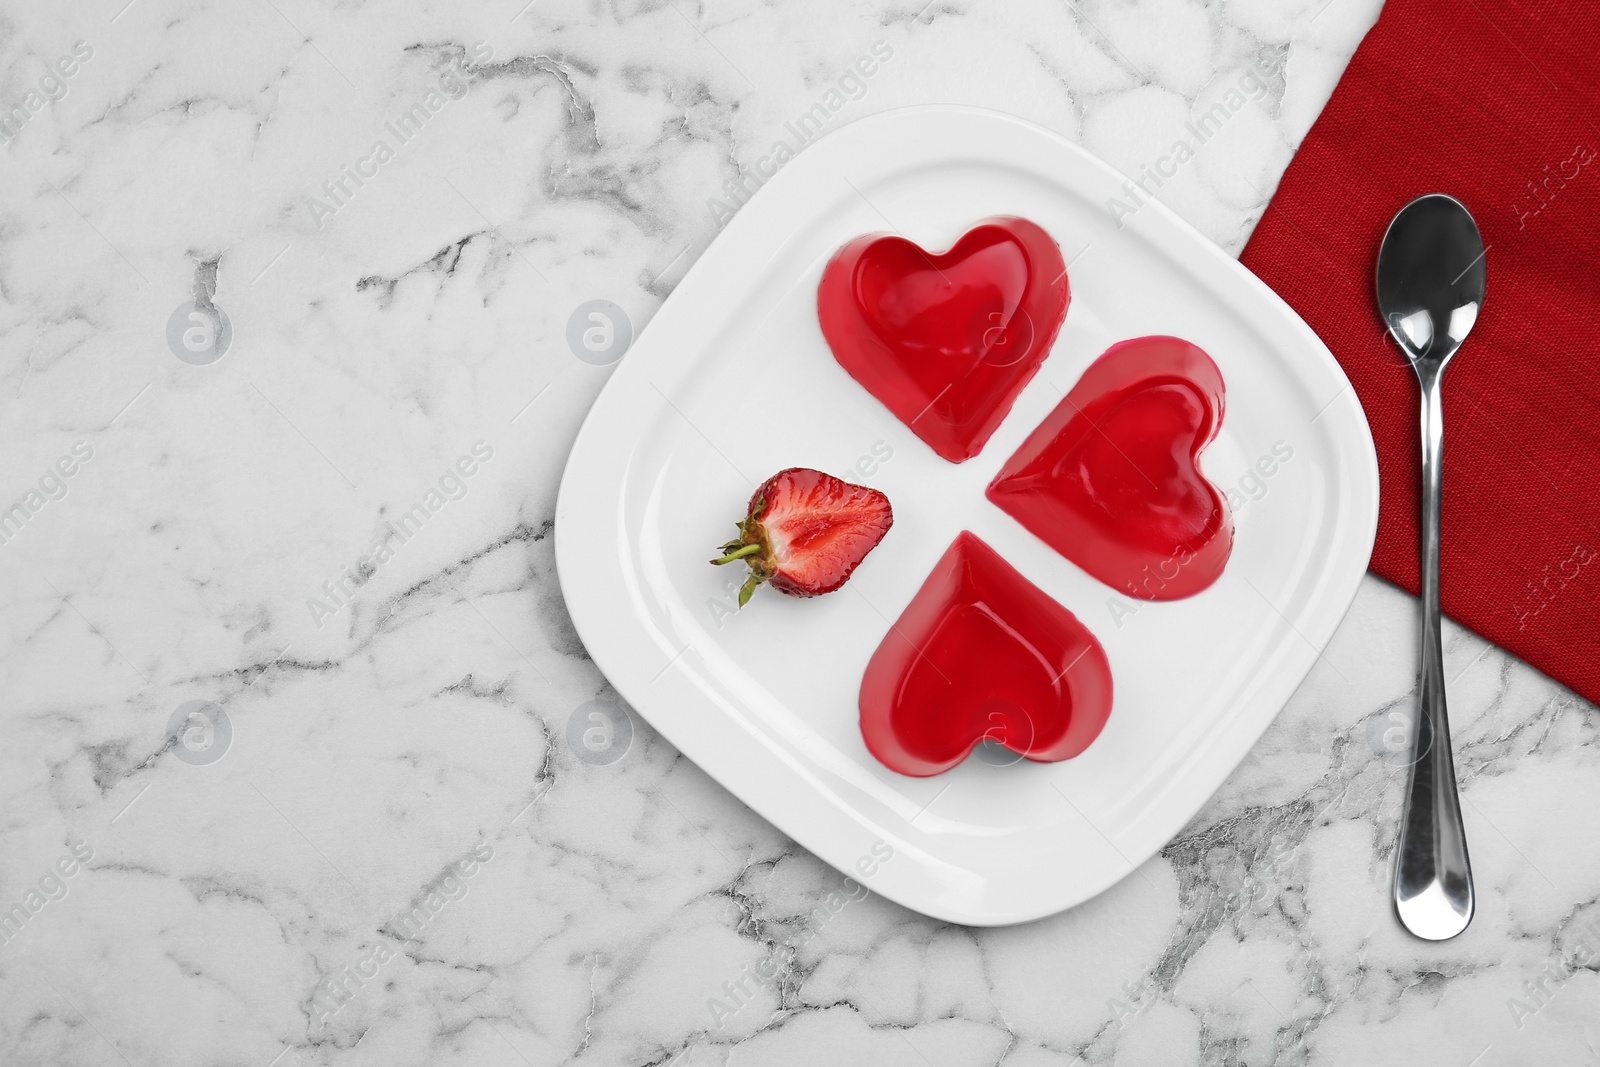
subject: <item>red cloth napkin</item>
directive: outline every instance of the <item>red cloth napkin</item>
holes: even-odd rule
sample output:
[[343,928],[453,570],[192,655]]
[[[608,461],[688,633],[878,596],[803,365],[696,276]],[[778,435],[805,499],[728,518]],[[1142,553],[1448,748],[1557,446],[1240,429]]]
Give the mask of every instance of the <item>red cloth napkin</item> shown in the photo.
[[1477,324],[1446,375],[1442,583],[1443,608],[1450,616],[1589,698],[1600,701],[1600,4],[1590,0],[1563,3],[1520,0],[1389,0],[1283,178],[1241,259],[1300,313],[1338,357],[1360,398],[1377,444],[1382,486],[1373,572],[1414,593],[1418,590],[1419,398],[1414,378],[1379,321],[1374,294],[1375,257],[1388,222],[1407,201],[1426,192],[1449,192],[1473,211],[1486,243],[1488,290]]

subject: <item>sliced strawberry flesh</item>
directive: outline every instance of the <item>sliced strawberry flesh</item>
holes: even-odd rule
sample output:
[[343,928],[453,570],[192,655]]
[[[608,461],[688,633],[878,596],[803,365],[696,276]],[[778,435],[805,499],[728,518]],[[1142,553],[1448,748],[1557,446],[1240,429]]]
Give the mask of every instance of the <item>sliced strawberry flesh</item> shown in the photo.
[[743,557],[751,567],[750,589],[766,580],[786,594],[804,597],[819,595],[840,588],[863,558],[880,542],[892,523],[892,512],[887,498],[879,491],[849,483],[809,468],[790,468],[768,479],[752,496],[746,521],[741,526],[741,539],[724,547],[725,554],[719,563]]

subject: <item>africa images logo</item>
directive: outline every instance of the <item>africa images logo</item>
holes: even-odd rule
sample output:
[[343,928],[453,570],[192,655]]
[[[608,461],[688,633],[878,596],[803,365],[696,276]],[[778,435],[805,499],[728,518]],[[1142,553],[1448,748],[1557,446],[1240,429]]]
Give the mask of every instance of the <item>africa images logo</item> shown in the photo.
[[45,74],[38,80],[37,88],[30,88],[8,108],[0,112],[0,143],[8,145],[34,116],[67,96],[69,89],[69,81],[95,54],[93,46],[85,40],[75,41],[70,54],[61,56],[48,66]]
[[481,438],[472,444],[469,455],[461,455],[420,498],[394,520],[385,520],[365,552],[320,587],[324,597],[309,597],[306,603],[313,622],[320,631],[327,619],[336,616],[353,602],[357,594],[394,556],[398,549],[416,536],[427,522],[443,510],[448,503],[464,498],[470,490],[470,480],[494,457],[494,448]]
[[305,206],[315,229],[321,230],[325,221],[338,213],[367,182],[378,176],[382,167],[396,157],[398,149],[420,134],[425,124],[442,110],[448,101],[464,99],[478,75],[479,67],[493,57],[493,48],[480,40],[471,49],[469,58],[457,58],[439,77],[437,85],[428,89],[421,98],[394,118],[383,123],[388,136],[378,137],[366,154],[351,164],[345,164],[337,174],[322,184],[322,197],[313,196],[306,199]]
[[728,199],[709,198],[707,205],[717,226],[722,227],[749,198],[802,148],[819,134],[835,115],[844,109],[849,101],[862,99],[868,91],[868,81],[894,54],[891,46],[881,39],[871,46],[869,55],[861,55],[822,95],[821,99],[794,119],[785,123],[785,130],[794,137],[794,145],[783,139],[775,141],[768,152],[755,160],[749,172],[740,167],[739,177],[727,179],[722,188]]
[[1156,159],[1153,165],[1141,165],[1138,176],[1123,182],[1122,191],[1126,199],[1113,196],[1106,200],[1106,210],[1119,229],[1154,196],[1154,191],[1176,177],[1183,166],[1197,155],[1199,149],[1219,133],[1232,117],[1243,109],[1248,101],[1259,101],[1268,94],[1270,81],[1282,74],[1287,56],[1277,55],[1252,64],[1213,104],[1183,127],[1190,137],[1176,141],[1168,153]]

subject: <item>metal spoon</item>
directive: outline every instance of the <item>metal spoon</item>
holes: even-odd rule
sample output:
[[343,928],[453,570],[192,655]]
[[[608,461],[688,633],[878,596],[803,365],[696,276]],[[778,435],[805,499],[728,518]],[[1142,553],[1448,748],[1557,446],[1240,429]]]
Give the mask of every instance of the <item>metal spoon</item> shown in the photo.
[[1420,705],[1394,879],[1394,904],[1399,921],[1413,934],[1429,940],[1446,940],[1464,931],[1474,912],[1474,891],[1452,760],[1442,661],[1439,583],[1443,430],[1441,391],[1444,371],[1475,322],[1486,292],[1485,248],[1473,217],[1459,201],[1442,194],[1429,194],[1411,201],[1392,219],[1379,252],[1376,275],[1377,299],[1386,325],[1411,364],[1421,387],[1422,488],[1420,581],[1422,609]]

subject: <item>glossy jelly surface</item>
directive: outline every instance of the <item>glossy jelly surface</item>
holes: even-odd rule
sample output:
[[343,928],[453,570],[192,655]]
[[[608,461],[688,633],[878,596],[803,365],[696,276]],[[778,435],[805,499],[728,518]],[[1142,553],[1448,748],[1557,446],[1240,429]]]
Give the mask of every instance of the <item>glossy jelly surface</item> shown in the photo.
[[1175,337],[1153,336],[1118,342],[1089,367],[1067,396],[1024,442],[986,489],[989,499],[1086,572],[1126,595],[1149,600],[1173,600],[1193,595],[1214,583],[1227,564],[1233,541],[1232,518],[1223,494],[1202,475],[1197,458],[1217,433],[1224,414],[1224,382],[1214,362],[1197,346]]
[[903,237],[870,234],[846,243],[827,265],[819,288],[817,312],[825,338],[841,366],[942,457],[956,463],[978,454],[1050,350],[1067,310],[1071,294],[1060,249],[1047,232],[1027,219],[997,216],[977,224],[943,254],[930,254]]
[[1108,661],[1098,641],[1070,612],[1027,580],[983,541],[965,530],[952,543],[870,659],[860,690],[861,729],[869,751],[890,769],[911,776],[930,776],[957,766],[982,740],[997,742],[1018,755],[1046,763],[1079,755],[1098,736],[1112,708],[1112,681]]

